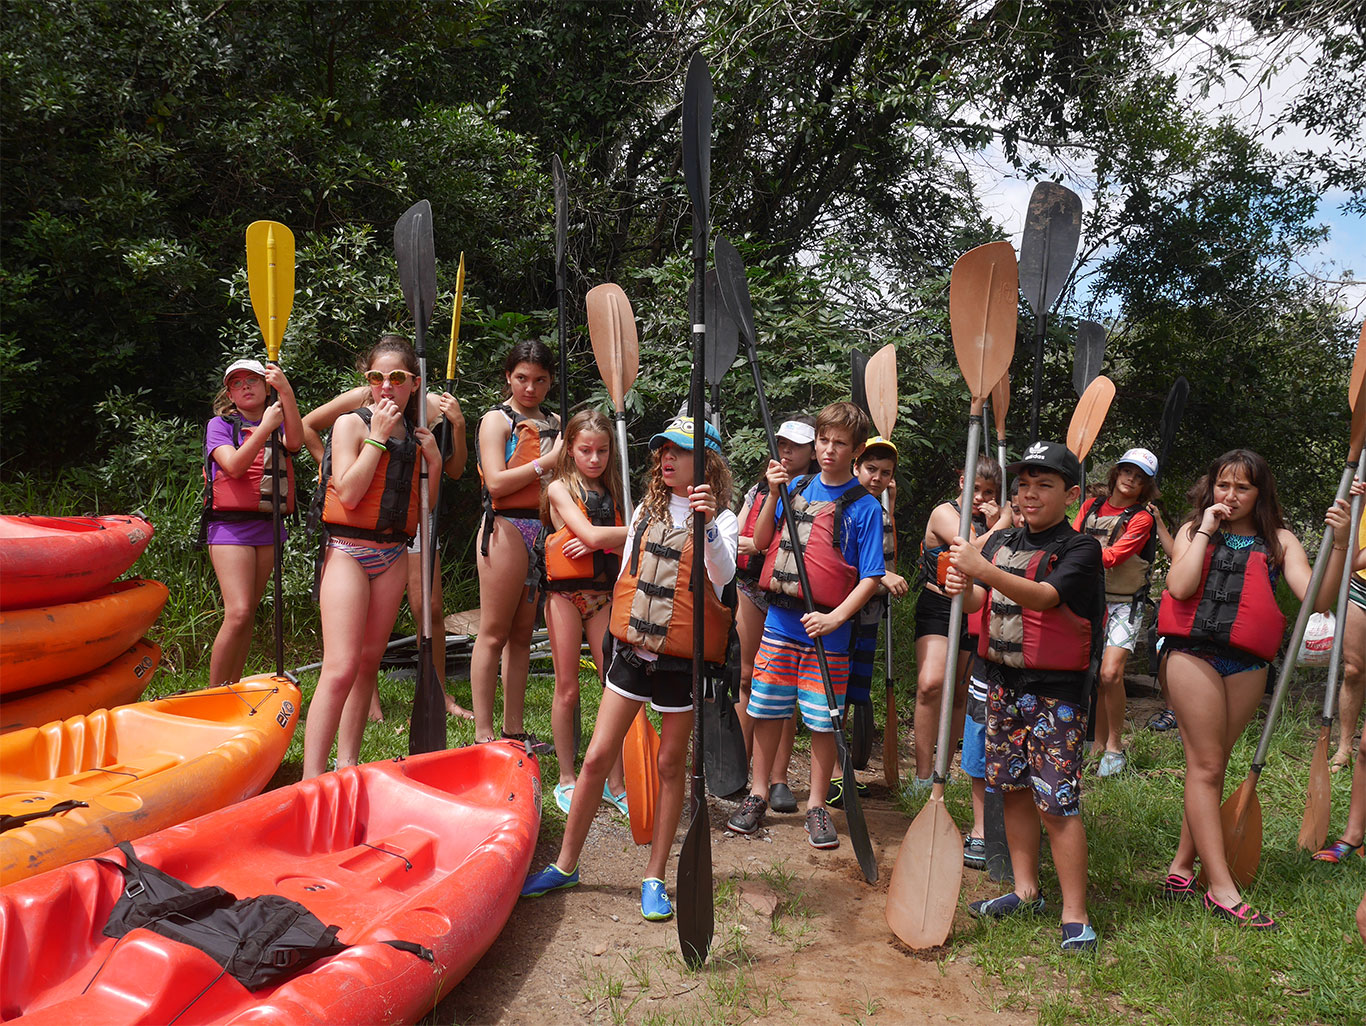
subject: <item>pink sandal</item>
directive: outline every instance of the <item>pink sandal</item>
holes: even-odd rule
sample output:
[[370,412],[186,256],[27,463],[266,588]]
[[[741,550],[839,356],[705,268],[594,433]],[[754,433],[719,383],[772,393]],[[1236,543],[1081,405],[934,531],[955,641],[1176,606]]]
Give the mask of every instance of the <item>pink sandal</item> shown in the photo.
[[1254,930],[1276,931],[1279,927],[1272,917],[1253,908],[1245,901],[1240,902],[1235,908],[1230,908],[1213,899],[1207,892],[1204,897],[1204,907],[1217,918],[1223,919]]
[[1188,878],[1182,877],[1176,874],[1168,874],[1162,884],[1160,890],[1161,897],[1167,900],[1178,901],[1198,897],[1200,893],[1197,886],[1197,875],[1193,874]]

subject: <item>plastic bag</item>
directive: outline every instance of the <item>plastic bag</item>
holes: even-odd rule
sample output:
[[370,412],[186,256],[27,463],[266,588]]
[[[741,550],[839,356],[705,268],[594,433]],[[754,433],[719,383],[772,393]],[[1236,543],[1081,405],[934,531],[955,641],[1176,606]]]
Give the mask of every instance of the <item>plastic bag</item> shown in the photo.
[[1308,621],[1298,654],[1298,664],[1308,666],[1324,666],[1329,662],[1335,631],[1335,619],[1332,611],[1324,613],[1313,613]]

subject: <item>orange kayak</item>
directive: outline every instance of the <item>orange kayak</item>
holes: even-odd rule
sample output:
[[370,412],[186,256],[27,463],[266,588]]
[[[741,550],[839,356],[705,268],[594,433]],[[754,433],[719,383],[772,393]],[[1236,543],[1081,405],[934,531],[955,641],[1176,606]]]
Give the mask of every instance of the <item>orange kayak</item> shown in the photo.
[[0,699],[0,734],[92,712],[97,709],[108,708],[135,702],[151,680],[161,658],[161,647],[144,638],[110,662],[85,675],[34,690],[6,696]]
[[[348,950],[322,958],[280,982],[249,991],[205,952],[140,928],[115,941],[102,931],[125,885],[119,870],[87,859],[0,890],[0,970],[6,982],[1,1012],[29,1023],[68,1026],[183,1023],[387,1024],[417,1022],[465,976],[494,942],[512,912],[534,851],[540,820],[539,763],[516,742],[492,743],[352,767],[277,790],[134,842],[137,857],[195,887],[215,885],[242,899],[273,893],[296,901],[338,931]],[[392,939],[429,948],[433,961],[383,943]],[[123,866],[125,856],[115,849],[105,856]]]
[[297,724],[301,693],[289,679],[260,674],[237,683],[96,712],[0,736],[0,817],[22,817],[73,801],[85,804],[21,823],[0,825],[0,886],[98,853],[119,841],[131,840],[258,794],[279,767]]
[[63,517],[0,515],[0,609],[13,609],[67,603],[92,596],[129,569],[145,549],[153,534],[153,524],[139,516]]
[[163,583],[145,579],[133,579],[106,586],[97,596],[81,601],[35,608],[0,612],[0,695],[21,691],[83,675],[109,662],[143,636],[158,617],[170,594]]

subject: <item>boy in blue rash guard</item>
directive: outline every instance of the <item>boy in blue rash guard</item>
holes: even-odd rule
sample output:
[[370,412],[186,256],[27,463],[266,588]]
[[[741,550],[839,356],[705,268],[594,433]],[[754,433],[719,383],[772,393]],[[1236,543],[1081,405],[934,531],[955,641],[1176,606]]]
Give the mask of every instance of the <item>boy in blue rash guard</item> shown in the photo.
[[840,843],[825,803],[835,765],[836,747],[813,638],[822,638],[833,692],[842,708],[849,673],[850,619],[872,598],[885,571],[881,506],[853,477],[852,462],[862,449],[870,428],[867,415],[848,401],[825,406],[816,419],[816,455],[821,473],[798,478],[790,488],[816,611],[807,613],[796,578],[793,554],[786,533],[778,490],[789,478],[781,463],[769,461],[769,494],[756,521],[754,544],[766,556],[760,582],[771,596],[753,676],[748,714],[755,720],[752,790],[726,825],[738,833],[753,834],[758,830],[767,807],[765,790],[785,719],[799,706],[812,738],[811,786],[805,823],[812,846],[832,849]]

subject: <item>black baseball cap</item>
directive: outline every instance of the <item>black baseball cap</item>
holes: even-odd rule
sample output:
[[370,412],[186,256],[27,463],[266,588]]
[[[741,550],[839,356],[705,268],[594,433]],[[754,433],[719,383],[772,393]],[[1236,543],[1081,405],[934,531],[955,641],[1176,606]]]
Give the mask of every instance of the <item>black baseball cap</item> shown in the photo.
[[1027,469],[1049,470],[1060,474],[1069,486],[1079,485],[1082,471],[1078,459],[1064,444],[1050,441],[1038,441],[1031,444],[1026,450],[1021,460],[1010,464],[1006,468],[1009,472],[1017,474]]

